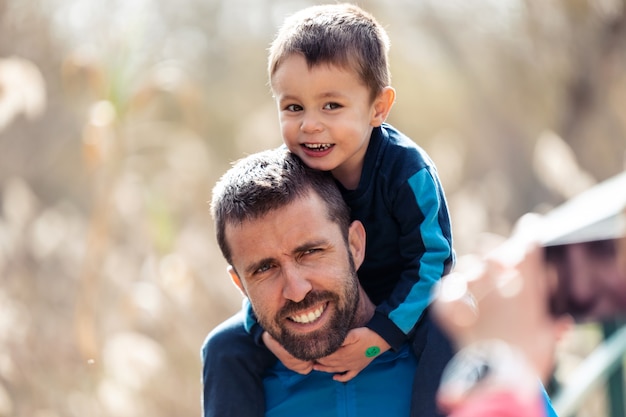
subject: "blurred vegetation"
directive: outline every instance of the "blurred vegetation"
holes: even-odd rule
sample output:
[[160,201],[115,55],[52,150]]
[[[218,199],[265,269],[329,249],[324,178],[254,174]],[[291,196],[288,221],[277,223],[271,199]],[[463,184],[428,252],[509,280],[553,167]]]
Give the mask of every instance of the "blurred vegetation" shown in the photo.
[[[0,0],[0,416],[38,417],[85,416],[197,416],[200,412],[200,375],[199,346],[209,330],[239,307],[240,296],[229,282],[214,237],[207,202],[213,184],[237,157],[280,144],[276,112],[266,80],[266,48],[285,15],[315,2],[278,0],[85,1],[73,0]],[[358,3],[375,14],[388,30],[392,40],[391,67],[398,98],[389,121],[422,145],[436,161],[449,198],[458,253],[475,249],[482,232],[507,234],[516,218],[528,211],[544,211],[582,190],[626,169],[626,6],[623,0],[474,0],[363,0]]]

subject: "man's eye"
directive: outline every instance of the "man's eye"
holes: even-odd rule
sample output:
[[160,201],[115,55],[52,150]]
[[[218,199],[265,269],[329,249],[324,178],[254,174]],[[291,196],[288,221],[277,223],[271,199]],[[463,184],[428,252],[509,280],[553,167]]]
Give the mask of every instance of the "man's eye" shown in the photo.
[[324,105],[323,109],[326,110],[332,110],[337,109],[342,107],[341,105],[337,103],[332,102]]
[[272,266],[271,264],[265,264],[256,269],[254,273],[257,274],[261,274],[270,270]]
[[294,112],[301,111],[302,109],[302,107],[296,104],[286,105],[285,110],[286,110],[290,112]]

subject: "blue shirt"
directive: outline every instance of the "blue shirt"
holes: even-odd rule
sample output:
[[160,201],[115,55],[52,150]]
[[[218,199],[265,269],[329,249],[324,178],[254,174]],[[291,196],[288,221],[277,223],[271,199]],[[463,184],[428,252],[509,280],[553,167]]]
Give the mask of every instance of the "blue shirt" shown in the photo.
[[264,384],[266,399],[266,417],[370,417],[409,417],[412,388],[417,361],[407,343],[402,348],[396,352],[390,350],[377,357],[355,377],[346,383],[334,381],[331,374],[317,371],[302,375],[289,370],[279,362],[267,372],[264,378]]

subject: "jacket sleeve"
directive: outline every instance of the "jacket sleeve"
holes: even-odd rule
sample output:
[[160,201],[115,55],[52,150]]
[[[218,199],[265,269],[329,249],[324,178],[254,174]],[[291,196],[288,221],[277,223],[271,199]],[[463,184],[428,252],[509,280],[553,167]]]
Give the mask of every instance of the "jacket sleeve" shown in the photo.
[[404,342],[421,317],[431,301],[431,294],[434,284],[452,269],[455,259],[452,243],[451,225],[444,193],[435,169],[431,167],[425,167],[417,172],[404,184],[399,189],[393,200],[393,213],[400,226],[401,232],[399,246],[404,265],[399,281],[389,297],[377,306],[376,313],[366,326],[381,335],[395,350]]

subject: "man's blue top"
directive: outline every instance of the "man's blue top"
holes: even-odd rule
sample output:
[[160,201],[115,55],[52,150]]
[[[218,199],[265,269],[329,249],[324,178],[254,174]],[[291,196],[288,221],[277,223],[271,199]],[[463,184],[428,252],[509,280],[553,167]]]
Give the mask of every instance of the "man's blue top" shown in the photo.
[[266,399],[266,417],[366,417],[370,416],[401,417],[409,417],[413,381],[417,362],[408,344],[404,344],[402,348],[396,352],[390,350],[379,356],[355,377],[346,383],[334,381],[331,374],[317,371],[313,371],[307,375],[302,375],[289,370],[279,362],[269,370],[264,379]]

